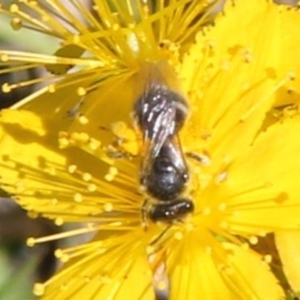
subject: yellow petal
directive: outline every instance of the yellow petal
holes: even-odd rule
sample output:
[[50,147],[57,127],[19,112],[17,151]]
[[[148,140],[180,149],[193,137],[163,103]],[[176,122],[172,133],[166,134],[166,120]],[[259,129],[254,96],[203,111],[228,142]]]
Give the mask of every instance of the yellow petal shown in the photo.
[[300,293],[300,258],[299,254],[300,244],[300,231],[279,231],[275,233],[276,244],[282,263],[284,272],[294,292]]
[[166,265],[170,270],[170,295],[171,299],[193,299],[199,295],[203,300],[220,299],[234,299],[232,293],[226,285],[219,270],[210,253],[210,249],[205,247],[205,244],[200,237],[205,238],[200,235],[198,236],[187,236],[183,242],[176,244],[172,244],[170,248],[173,251],[168,254]]
[[131,124],[132,120],[130,114],[133,107],[133,101],[138,90],[137,86],[134,82],[135,78],[129,75],[121,77],[116,76],[110,83],[95,92],[87,93],[84,88],[92,83],[90,78],[80,79],[80,86],[76,80],[75,82],[64,80],[57,84],[52,86],[53,90],[48,87],[41,90],[31,95],[15,105],[14,108],[32,111],[43,118],[46,128],[50,131],[58,133],[59,131],[78,132],[84,131],[93,137],[100,140],[105,143],[111,136],[107,131],[113,122],[126,121]]
[[276,279],[270,271],[269,266],[263,261],[259,255],[255,254],[252,250],[225,243],[217,248],[213,248],[205,247],[205,242],[207,235],[202,235],[197,232],[197,234],[187,234],[184,238],[185,240],[180,244],[173,243],[172,252],[167,262],[172,270],[170,275],[171,299],[193,299],[199,294],[203,300],[220,299],[263,299],[267,300],[272,299],[283,299],[283,292]]
[[142,230],[138,231],[137,230],[122,234],[116,234],[103,242],[99,240],[101,233],[98,237],[82,246],[78,246],[73,249],[65,250],[70,260],[64,266],[57,275],[44,284],[39,283],[35,285],[34,292],[44,300],[57,299],[57,300],[70,299],[79,300],[84,299],[89,300],[116,299],[145,299],[154,300],[154,291],[152,287],[152,275],[147,262],[143,247],[141,245],[145,235]]
[[22,112],[15,110],[2,110],[1,113],[1,118],[2,126],[4,126],[6,130],[10,130],[11,128],[12,132],[16,127],[16,130],[24,130],[24,134],[26,134],[26,132],[30,132],[31,134],[41,136],[45,136],[46,132],[46,128],[45,127],[42,119],[33,113],[29,111],[22,111]]
[[[57,133],[53,130],[52,132],[44,130],[50,123],[33,113],[28,111],[14,110],[5,110],[1,112],[0,122],[1,136],[0,159],[1,187],[14,196],[20,204],[34,215],[41,213],[46,216],[56,219],[57,224],[61,224],[65,221],[79,221],[106,218],[104,213],[118,208],[114,207],[120,205],[126,210],[126,206],[134,204],[137,210],[136,219],[140,218],[140,209],[141,201],[140,196],[136,194],[136,179],[131,176],[132,172],[138,172],[133,164],[122,165],[126,168],[121,170],[118,163],[113,166],[102,160],[101,150],[95,150],[98,155],[91,155],[79,149],[65,149],[59,150]],[[80,139],[82,135],[78,134],[72,137]],[[125,175],[128,170],[130,176]],[[124,193],[124,186],[128,188]]]
[[227,1],[224,15],[217,18],[215,26],[206,29],[197,35],[197,42],[188,52],[185,57],[179,73],[182,78],[184,90],[189,96],[191,105],[191,116],[182,132],[183,145],[189,150],[205,150],[212,159],[212,173],[222,164],[230,163],[239,152],[249,145],[257,132],[261,129],[267,113],[273,106],[292,101],[298,103],[298,98],[286,99],[291,93],[286,92],[291,86],[300,87],[300,80],[297,75],[300,70],[297,55],[294,50],[295,59],[291,59],[286,54],[297,48],[300,42],[297,34],[292,35],[293,30],[300,22],[300,17],[299,13],[288,8],[276,5],[270,1],[253,0],[255,1],[240,0],[235,2]]
[[[229,167],[225,183],[220,186],[220,191],[216,194],[212,195],[215,199],[224,192],[227,197],[228,216],[227,220],[233,230],[249,230],[253,232],[266,231],[271,231],[277,229],[294,228],[299,226],[300,204],[299,176],[300,162],[299,158],[300,142],[298,135],[300,128],[299,117],[293,119],[287,120],[284,123],[271,126],[266,132],[259,135],[252,146],[243,154]],[[222,196],[226,203],[225,196]]]
[[[223,48],[223,57],[225,57],[226,50],[231,48],[234,40],[236,45],[245,46],[250,50],[250,57],[253,52],[253,58],[257,66],[261,64],[266,67],[265,72],[269,67],[275,71],[274,75],[279,78],[292,71],[299,71],[300,64],[297,53],[294,49],[300,42],[300,38],[297,34],[297,30],[300,19],[299,11],[286,5],[278,5],[271,1],[252,0],[252,1],[242,0],[236,1],[228,1],[226,6],[224,16],[220,15],[217,21],[218,26],[213,28],[207,40],[211,39],[216,40],[219,46]],[[300,78],[296,75],[295,81],[291,82],[289,86],[293,86],[299,88]],[[257,57],[256,53],[261,53]],[[237,19],[238,21],[238,29],[237,26]]]

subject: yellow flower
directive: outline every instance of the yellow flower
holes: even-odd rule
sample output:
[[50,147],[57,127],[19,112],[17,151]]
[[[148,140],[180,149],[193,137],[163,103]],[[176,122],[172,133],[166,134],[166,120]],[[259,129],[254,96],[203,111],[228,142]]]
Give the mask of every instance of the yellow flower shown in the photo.
[[[1,187],[11,193],[32,217],[42,215],[53,219],[58,226],[68,222],[85,223],[79,228],[55,236],[28,240],[29,245],[53,239],[90,233],[92,237],[89,242],[67,249],[60,249],[55,253],[64,264],[55,276],[45,283],[36,284],[35,293],[45,299],[154,299],[153,284],[157,290],[167,291],[172,299],[282,299],[285,292],[277,278],[278,273],[269,267],[275,252],[265,253],[255,246],[269,234],[280,232],[290,233],[298,230],[300,211],[300,192],[298,185],[300,138],[300,118],[298,114],[299,64],[296,51],[300,38],[296,33],[300,19],[299,12],[261,0],[240,0],[227,3],[224,14],[217,17],[215,26],[199,29],[205,18],[199,18],[204,6],[198,1],[180,0],[164,5],[165,1],[158,1],[155,8],[150,7],[152,2],[132,1],[94,1],[95,15],[88,12],[79,2],[73,1],[87,23],[77,19],[61,4],[50,0],[50,8],[32,1],[21,1],[35,10],[36,20],[21,12],[17,6],[11,6],[11,12],[17,17],[12,22],[15,27],[25,25],[62,39],[62,46],[54,56],[37,55],[9,52],[0,52],[3,64],[14,63],[17,69],[23,61],[26,69],[43,63],[54,74],[51,79],[59,79],[14,107],[1,113],[0,167]],[[134,129],[130,115],[135,101],[142,93],[152,66],[164,74],[168,84],[186,96],[189,104],[189,117],[179,134],[191,175],[187,193],[193,200],[196,210],[183,221],[171,225],[150,223],[145,231],[141,216],[141,207],[145,197],[138,189],[139,168],[143,153],[139,133]],[[21,84],[4,84],[7,92]],[[112,157],[122,151],[126,154],[120,159]],[[288,276],[292,288],[297,287]],[[66,73],[69,66],[75,67]]]

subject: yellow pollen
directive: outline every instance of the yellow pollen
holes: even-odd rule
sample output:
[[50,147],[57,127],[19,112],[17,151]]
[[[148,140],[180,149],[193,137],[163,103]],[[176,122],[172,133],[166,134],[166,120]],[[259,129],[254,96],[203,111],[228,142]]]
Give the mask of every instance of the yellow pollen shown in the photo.
[[251,236],[249,239],[250,244],[252,245],[256,245],[258,242],[258,238],[255,236]]
[[[128,33],[127,39],[128,45],[129,45],[131,50],[136,53],[140,52],[139,51],[139,45],[138,40],[136,35],[132,33],[131,33],[129,35]],[[127,26],[131,29],[132,29],[136,26],[134,24],[130,24]]]
[[31,212],[27,212],[27,216],[32,219],[35,219],[39,217],[38,213],[30,211]]
[[[150,245],[149,244],[146,248],[146,251],[147,255],[152,255],[154,253],[155,249],[155,247]],[[150,258],[151,260],[151,257]]]
[[75,132],[71,134],[71,137],[74,142],[88,143],[86,142],[88,142],[90,138],[88,134],[84,132]]
[[83,198],[81,194],[79,193],[75,193],[73,198],[75,202],[79,202],[78,203],[82,202]]
[[115,135],[121,138],[125,135],[128,128],[128,126],[125,122],[121,121],[118,121],[111,124],[111,129],[114,135]]
[[11,92],[11,87],[8,83],[4,83],[2,86],[2,89],[3,93],[7,93]]
[[11,13],[15,13],[19,12],[19,8],[17,4],[12,4],[10,7],[10,11]]
[[62,217],[57,217],[56,219],[55,217],[54,223],[58,226],[62,226],[64,223],[64,221]]
[[178,231],[174,233],[174,238],[177,240],[182,240],[183,236],[182,232],[180,231]]
[[42,20],[46,22],[48,22],[50,20],[50,16],[48,15],[42,15]]
[[268,254],[266,255],[264,255],[263,259],[266,263],[270,264],[271,263],[273,259],[272,260],[272,255]]
[[54,93],[56,90],[56,88],[54,84],[49,84],[47,88],[49,93]]
[[110,174],[106,174],[104,177],[105,180],[109,182],[113,181],[114,177],[114,176]]
[[63,255],[59,258],[61,262],[66,263],[68,260],[69,262],[70,257],[66,254]]
[[161,290],[162,291],[167,289],[167,282],[165,280],[162,280],[158,281],[156,285],[155,285],[157,289]]
[[14,28],[12,29],[16,31],[21,29],[22,27],[22,21],[18,18],[13,18],[11,21],[11,27]]
[[70,174],[74,174],[77,169],[77,165],[76,165],[72,164],[74,165],[69,165],[68,168],[69,169],[67,169]]
[[109,173],[113,175],[117,175],[118,173],[118,169],[115,167],[110,167],[109,169]]
[[120,27],[119,24],[115,23],[114,25],[113,23],[112,29],[116,31],[119,30]]
[[113,226],[122,226],[123,224],[123,222],[121,221],[117,221],[119,222],[114,222],[110,223],[112,227]]
[[107,174],[106,174],[104,178],[105,178],[105,180],[109,181],[109,182],[114,180],[115,177],[118,173],[118,169],[115,167],[110,167]]
[[86,95],[86,89],[83,87],[79,87],[77,90],[77,92],[78,96],[82,96]]
[[62,262],[67,262],[70,258],[68,254],[64,253],[61,249],[57,249],[55,252],[55,257],[61,261]]
[[56,258],[59,258],[60,259],[63,255],[64,254],[62,250],[60,249],[56,249],[54,254]]
[[82,175],[82,179],[87,182],[91,180],[92,179],[92,175],[89,173],[85,173]]
[[90,184],[87,186],[87,190],[90,192],[94,192],[98,189],[97,188],[96,184]]
[[104,206],[104,210],[105,212],[109,212],[113,211],[113,204],[111,203],[106,203]]
[[89,123],[89,121],[87,117],[83,115],[80,115],[78,119],[80,123],[80,124],[85,125]]
[[36,241],[35,238],[31,237],[27,239],[26,243],[28,247],[32,247],[35,246]]
[[45,285],[41,283],[36,283],[35,285],[34,283],[33,291],[34,295],[38,296],[42,296],[44,294],[45,290]]
[[92,150],[96,150],[101,146],[101,142],[93,138],[91,138],[89,142],[89,148]]
[[81,43],[81,39],[80,36],[76,35],[73,35],[72,39],[72,43],[77,44],[77,45]]
[[9,56],[5,53],[1,53],[0,51],[0,61],[5,62],[7,62],[9,60]]
[[216,178],[216,184],[219,184],[225,181],[227,178],[228,173],[227,172],[223,172],[219,174],[218,174]]
[[67,148],[70,144],[70,143],[69,139],[65,137],[62,137],[58,139],[59,148],[62,149]]
[[266,237],[267,233],[268,232],[262,231],[261,230],[258,234],[259,237]]

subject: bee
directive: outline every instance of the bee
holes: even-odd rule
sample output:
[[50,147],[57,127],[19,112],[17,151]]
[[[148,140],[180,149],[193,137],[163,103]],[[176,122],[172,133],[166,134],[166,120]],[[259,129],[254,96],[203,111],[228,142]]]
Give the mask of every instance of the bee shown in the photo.
[[191,199],[182,196],[189,179],[189,172],[181,146],[178,134],[186,119],[188,111],[188,106],[184,97],[177,92],[172,90],[164,81],[160,80],[149,80],[143,94],[136,101],[134,107],[134,115],[137,125],[143,136],[143,149],[140,173],[140,180],[141,186],[148,198],[144,202],[142,206],[142,213],[143,219],[149,219],[155,222],[159,221],[169,223],[180,221],[188,214],[194,211],[194,205]]

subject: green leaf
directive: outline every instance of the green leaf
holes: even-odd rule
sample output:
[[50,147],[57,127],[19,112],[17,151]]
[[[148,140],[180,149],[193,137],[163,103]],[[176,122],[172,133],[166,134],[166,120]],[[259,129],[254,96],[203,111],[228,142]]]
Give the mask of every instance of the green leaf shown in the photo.
[[32,292],[32,288],[34,281],[34,274],[36,266],[36,258],[32,257],[24,262],[16,262],[21,265],[17,267],[12,265],[12,259],[2,250],[0,253],[0,299],[11,300],[21,299],[24,300],[30,300],[34,299]]

